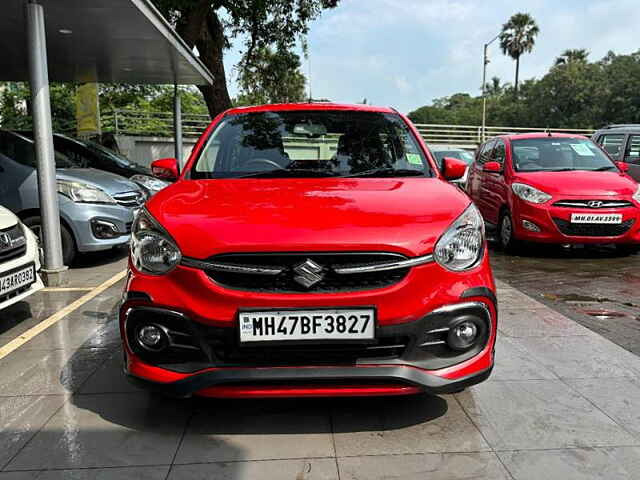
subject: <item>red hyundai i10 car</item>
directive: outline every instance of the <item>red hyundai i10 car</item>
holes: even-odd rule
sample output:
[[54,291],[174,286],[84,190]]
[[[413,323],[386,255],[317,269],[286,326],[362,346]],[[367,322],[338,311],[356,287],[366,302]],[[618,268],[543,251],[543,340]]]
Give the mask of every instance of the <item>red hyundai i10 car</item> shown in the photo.
[[514,250],[523,241],[563,244],[615,244],[623,251],[634,252],[640,244],[640,189],[638,184],[625,173],[625,164],[615,163],[590,139],[577,135],[537,133],[500,136],[488,141],[478,149],[476,160],[470,168],[467,190],[483,216],[488,228],[497,230],[499,242],[505,250]]
[[126,374],[136,381],[174,396],[196,395],[222,397],[393,395],[427,392],[453,392],[486,379],[492,370],[496,327],[495,285],[489,265],[481,215],[465,194],[445,180],[461,177],[467,165],[455,159],[446,159],[441,174],[412,124],[393,109],[329,104],[291,104],[232,109],[216,117],[201,138],[179,176],[175,159],[154,161],[153,171],[164,178],[179,177],[175,183],[154,196],[134,222],[128,279],[120,315]]

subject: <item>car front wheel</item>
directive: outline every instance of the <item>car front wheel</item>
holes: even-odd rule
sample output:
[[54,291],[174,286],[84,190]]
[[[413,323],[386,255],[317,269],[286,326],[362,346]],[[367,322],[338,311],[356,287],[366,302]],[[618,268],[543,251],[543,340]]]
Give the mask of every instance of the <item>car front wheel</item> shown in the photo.
[[[61,224],[60,225],[63,255],[63,261],[64,265],[69,266],[73,263],[77,253],[75,242],[72,234],[65,225]],[[23,220],[24,225],[30,228],[38,238],[41,246],[42,244],[42,221],[40,216],[32,216]]]
[[517,240],[515,239],[514,234],[513,222],[509,212],[505,211],[502,215],[500,219],[499,226],[499,242],[502,249],[507,252],[514,253],[517,249],[519,245]]

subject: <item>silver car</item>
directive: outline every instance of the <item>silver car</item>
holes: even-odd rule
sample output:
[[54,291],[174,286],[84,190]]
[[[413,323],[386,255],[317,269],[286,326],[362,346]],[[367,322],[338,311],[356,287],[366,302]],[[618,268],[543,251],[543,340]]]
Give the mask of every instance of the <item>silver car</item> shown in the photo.
[[[90,168],[79,168],[66,156],[56,152],[58,194],[64,263],[70,265],[78,252],[88,252],[108,249],[128,243],[134,214],[146,202],[146,196],[138,185],[118,175]],[[13,132],[0,131],[0,203],[19,216],[23,223],[36,233],[40,233],[40,218],[34,145],[32,140]]]

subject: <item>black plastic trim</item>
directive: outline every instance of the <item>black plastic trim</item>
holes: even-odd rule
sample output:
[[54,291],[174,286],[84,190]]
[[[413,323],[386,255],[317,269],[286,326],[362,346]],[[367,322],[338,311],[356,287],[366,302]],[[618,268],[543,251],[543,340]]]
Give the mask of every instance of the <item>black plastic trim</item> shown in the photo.
[[302,380],[307,382],[335,380],[342,382],[346,381],[365,382],[374,380],[392,382],[397,381],[420,387],[428,393],[437,394],[453,393],[486,380],[490,375],[493,367],[460,379],[450,380],[428,373],[420,369],[401,365],[395,366],[384,366],[298,368],[222,369],[202,372],[172,383],[158,383],[138,378],[125,372],[129,380],[138,385],[174,397],[189,397],[194,393],[207,388],[220,385],[268,382],[282,382]]
[[497,305],[497,298],[495,294],[492,290],[487,287],[474,287],[464,291],[460,297],[461,298],[484,297],[490,299],[494,305]]

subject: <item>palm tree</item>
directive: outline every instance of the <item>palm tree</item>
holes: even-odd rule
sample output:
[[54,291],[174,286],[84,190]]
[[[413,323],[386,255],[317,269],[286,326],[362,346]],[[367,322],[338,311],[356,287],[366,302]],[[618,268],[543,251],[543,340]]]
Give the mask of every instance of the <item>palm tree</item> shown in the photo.
[[566,49],[560,56],[556,58],[555,63],[556,66],[560,65],[569,64],[586,64],[589,53],[586,49]]
[[517,97],[518,89],[519,64],[520,56],[524,53],[531,52],[535,43],[535,36],[539,33],[539,29],[535,21],[532,16],[526,13],[515,13],[503,26],[500,36],[500,45],[504,54],[508,55],[516,61],[515,84],[515,94]]

